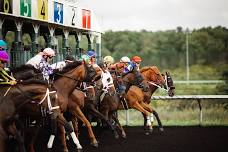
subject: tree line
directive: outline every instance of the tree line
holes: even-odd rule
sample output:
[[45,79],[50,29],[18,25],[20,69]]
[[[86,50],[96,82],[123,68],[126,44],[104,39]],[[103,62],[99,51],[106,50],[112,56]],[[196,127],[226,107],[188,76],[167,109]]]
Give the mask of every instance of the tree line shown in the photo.
[[112,55],[117,62],[121,57],[126,55],[130,57],[134,55],[138,55],[142,57],[143,61],[143,65],[156,65],[162,68],[167,68],[171,69],[186,66],[186,48],[187,34],[188,34],[188,39],[189,61],[190,66],[193,65],[219,65],[228,63],[228,30],[226,27],[218,26],[213,28],[211,27],[205,27],[200,29],[196,29],[188,32],[188,33],[181,27],[178,27],[174,30],[160,31],[154,32],[143,30],[139,32],[133,31],[106,31],[102,38],[102,55]]

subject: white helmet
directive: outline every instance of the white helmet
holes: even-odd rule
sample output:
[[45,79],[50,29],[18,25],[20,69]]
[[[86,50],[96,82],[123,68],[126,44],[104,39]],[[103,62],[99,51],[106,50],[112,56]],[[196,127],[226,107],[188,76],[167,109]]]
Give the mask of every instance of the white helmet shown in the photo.
[[124,56],[120,59],[120,63],[121,62],[127,63],[131,61],[130,60],[129,57],[125,56]]
[[111,56],[105,56],[104,59],[103,59],[106,64],[113,64],[114,62],[114,58]]
[[43,54],[48,56],[52,56],[50,57],[55,56],[55,51],[51,48],[46,48],[43,50]]

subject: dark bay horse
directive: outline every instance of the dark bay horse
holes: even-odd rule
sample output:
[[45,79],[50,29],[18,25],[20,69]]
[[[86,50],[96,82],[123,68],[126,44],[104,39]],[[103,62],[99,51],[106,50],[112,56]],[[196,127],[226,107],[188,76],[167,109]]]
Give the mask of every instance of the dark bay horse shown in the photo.
[[[36,79],[35,81],[29,80],[31,81],[19,82],[14,86],[5,85],[1,85],[0,94],[0,136],[1,134],[0,143],[0,151],[5,151],[5,148],[4,141],[7,137],[7,132],[11,133],[17,136],[18,136],[18,131],[15,125],[15,122],[14,117],[19,113],[25,112],[29,115],[34,115],[42,117],[41,115],[40,108],[42,107],[47,110],[45,112],[49,113],[52,118],[52,119],[56,119],[60,112],[58,108],[54,108],[52,107],[58,106],[58,102],[56,100],[55,95],[47,94],[47,92],[49,89],[46,84],[42,82],[38,82]],[[25,149],[24,148],[20,146],[21,151],[25,151]],[[12,123],[8,123],[8,126],[4,125],[9,121]],[[24,143],[20,143],[19,145],[20,145]]]
[[116,114],[120,100],[115,88],[114,82],[112,82],[110,81],[105,87],[101,80],[101,79],[97,81],[96,92],[98,102],[99,100],[99,104],[98,108],[99,110],[105,117],[108,121],[114,120],[116,126],[111,125],[116,128],[112,129],[113,130],[115,138],[119,138],[119,136],[118,132],[120,132],[122,137],[125,138],[126,138],[126,134],[123,128],[120,123]]
[[[161,74],[161,73],[156,66],[153,66],[149,67],[143,67],[140,71],[143,76],[144,80],[144,85],[148,86],[148,91],[146,92],[144,92],[144,104],[145,102],[148,106],[144,108],[146,109],[151,113],[150,118],[147,117],[142,113],[144,117],[144,126],[145,128],[147,119],[150,119],[152,124],[151,125],[150,132],[152,132],[153,120],[153,115],[155,116],[157,121],[158,121],[159,130],[162,131],[164,131],[163,127],[158,114],[153,108],[148,105],[151,103],[151,97],[153,94],[157,89],[158,88],[164,88],[163,90],[167,91],[167,92],[169,96],[173,96],[175,87],[173,86],[173,82],[172,77],[171,77],[169,72],[165,72],[167,73],[164,75]],[[149,132],[146,132],[146,134],[149,134]]]

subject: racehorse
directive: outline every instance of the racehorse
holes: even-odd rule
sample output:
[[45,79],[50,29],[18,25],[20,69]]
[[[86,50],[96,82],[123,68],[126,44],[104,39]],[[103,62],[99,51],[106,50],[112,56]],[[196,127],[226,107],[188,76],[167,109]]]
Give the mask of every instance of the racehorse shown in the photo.
[[[150,101],[151,103],[151,98],[152,94],[156,91],[157,88],[164,88],[164,90],[166,90],[169,96],[173,96],[175,87],[174,88],[172,77],[171,77],[169,72],[165,72],[167,73],[164,75],[161,74],[161,73],[156,66],[152,66],[150,67],[144,67],[140,69],[141,74],[143,75],[144,81],[144,85],[148,86],[148,91],[146,92],[144,92],[144,101],[147,105],[148,103],[148,107],[144,107],[151,113],[150,121],[151,119],[151,123],[153,123],[153,115],[155,116],[158,123],[159,129],[160,131],[164,131],[163,127],[158,114],[153,108],[149,107]],[[146,123],[147,119],[143,112],[142,112],[144,119],[144,127],[146,127]],[[152,132],[152,128],[150,128],[150,132]],[[146,134],[149,134],[149,132],[146,132]],[[152,127],[152,125],[150,126]]]
[[46,84],[40,81],[34,80],[30,80],[28,81],[18,82],[15,86],[3,85],[1,86],[0,93],[0,112],[1,110],[0,117],[0,136],[1,134],[0,143],[0,151],[5,151],[5,147],[4,142],[7,137],[7,132],[17,136],[17,137],[19,141],[20,151],[25,151],[25,149],[23,145],[23,141],[22,141],[15,124],[16,119],[15,116],[23,111],[30,115],[42,116],[39,109],[41,108],[46,109],[46,113],[51,115],[49,116],[53,117],[50,119],[56,119],[60,112],[57,106],[58,102],[55,100],[55,96],[51,95],[49,89]]
[[[96,75],[96,72],[93,67],[87,64],[82,64],[82,62],[76,61],[74,62],[69,64],[65,67],[64,67],[62,71],[56,72],[54,75],[54,81],[53,85],[57,90],[58,98],[60,106],[62,112],[66,112],[68,108],[68,110],[73,113],[70,113],[74,116],[76,116],[76,111],[79,107],[78,106],[77,101],[74,101],[75,88],[82,82],[91,82],[93,79],[94,75]],[[61,140],[64,148],[64,152],[68,151],[66,143],[65,132],[64,128],[61,124],[60,126],[60,130]],[[74,142],[77,146],[77,150],[83,149],[82,148],[73,131],[73,130],[70,131]]]
[[[105,118],[110,121],[113,119],[117,126],[113,129],[112,130],[114,133],[115,138],[119,138],[118,130],[120,133],[121,131],[121,136],[124,138],[126,138],[126,134],[117,117],[116,113],[118,109],[119,101],[120,103],[119,98],[115,88],[114,83],[108,83],[105,87],[101,80],[101,79],[97,81],[96,86],[96,93],[97,99],[99,102],[98,107],[99,111],[105,116]],[[113,124],[112,126],[114,127]]]
[[[95,147],[98,147],[98,143],[93,132],[91,124],[84,114],[81,109],[90,106],[90,104],[94,102],[93,100],[95,100],[95,92],[93,87],[91,86],[86,86],[82,88],[80,87],[78,88],[73,91],[69,98],[68,109],[69,113],[71,114],[70,116],[70,120],[72,120],[72,122],[75,132],[78,133],[78,127],[76,117],[82,121],[85,125],[87,128],[89,137],[91,141],[91,145]],[[83,83],[82,82],[83,86],[87,84]]]

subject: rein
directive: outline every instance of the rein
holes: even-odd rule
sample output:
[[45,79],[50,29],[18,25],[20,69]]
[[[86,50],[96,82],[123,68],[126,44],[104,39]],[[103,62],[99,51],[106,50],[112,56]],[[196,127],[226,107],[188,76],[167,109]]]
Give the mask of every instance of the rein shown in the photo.
[[168,85],[167,75],[165,75],[165,85],[167,89],[163,88],[159,85],[152,81],[148,81],[148,83],[153,85],[167,92],[169,92],[170,88]]
[[68,78],[77,82],[84,82],[82,81],[69,76],[67,76],[63,74],[58,73],[54,73],[57,75]]
[[[48,87],[45,94],[45,95],[41,101],[37,103],[39,104],[37,105],[41,105],[45,100],[46,98],[47,100],[49,111],[50,113],[51,111],[59,108],[59,106],[52,107],[50,98],[50,94],[56,93],[56,91],[51,91],[51,93]],[[15,87],[22,93],[23,97],[24,96],[31,100],[32,101],[27,101],[20,104],[17,109],[16,111],[19,109],[25,104],[29,102],[35,103],[34,102],[34,101],[31,96],[28,95],[18,86]]]

